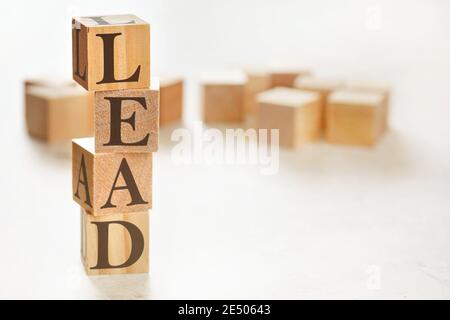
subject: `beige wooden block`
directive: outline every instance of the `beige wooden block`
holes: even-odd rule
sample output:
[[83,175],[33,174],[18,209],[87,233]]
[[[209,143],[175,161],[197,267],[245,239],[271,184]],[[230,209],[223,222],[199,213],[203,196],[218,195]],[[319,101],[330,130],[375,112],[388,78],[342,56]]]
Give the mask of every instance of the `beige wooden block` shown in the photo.
[[258,108],[257,95],[262,92],[270,89],[272,85],[271,78],[271,74],[265,71],[261,71],[247,70],[246,72],[247,78],[247,82],[245,86],[244,100],[244,104],[245,116],[252,116],[257,115],[259,110]]
[[361,92],[369,92],[380,93],[384,95],[385,100],[384,98],[382,113],[383,122],[382,131],[386,131],[389,127],[389,120],[391,93],[391,88],[388,84],[370,81],[362,80],[350,80],[345,83],[345,89]]
[[326,124],[325,114],[326,112],[327,99],[331,92],[343,87],[344,83],[342,80],[327,78],[323,78],[311,76],[301,76],[296,79],[294,83],[294,87],[301,90],[314,92],[319,94],[320,102],[320,107],[322,122],[322,127],[325,128]]
[[279,139],[280,146],[290,148],[296,148],[310,141],[316,140],[320,134],[320,114],[319,97],[317,93],[307,92],[289,88],[278,87],[259,94],[257,98],[260,106],[259,119],[259,127],[262,129],[279,129]]
[[328,101],[326,118],[327,117],[326,139],[331,143],[364,146],[374,146],[383,130],[383,104],[385,98],[383,94],[371,92],[357,92],[349,90],[338,90],[330,95]]
[[72,86],[51,87],[29,86],[25,94],[25,114],[27,129],[30,136],[50,144],[69,141],[74,138],[92,136],[94,132],[93,119],[93,98],[91,94],[79,87],[70,85]]
[[148,88],[150,84],[150,27],[148,23],[133,15],[114,15],[110,16],[84,17],[73,18],[72,23],[73,78],[87,90],[93,91]]
[[228,122],[241,122],[244,118],[244,87],[246,82],[246,78],[244,74],[238,74],[230,73],[230,74],[207,76],[202,78],[203,92],[203,119],[205,123]]
[[152,153],[94,153],[94,138],[84,138],[73,140],[72,145],[72,192],[74,200],[90,213],[96,216],[107,214],[136,212],[150,209],[152,205]]
[[278,67],[276,68],[271,68],[271,82],[272,88],[277,87],[290,87],[290,88],[294,87],[294,83],[297,78],[301,76],[308,76],[312,74],[309,69],[301,67]]
[[58,88],[70,86],[78,86],[76,82],[69,78],[69,79],[63,77],[53,76],[44,76],[40,77],[34,77],[26,78],[23,83],[24,85],[24,92],[25,92],[30,88],[36,86],[43,87]]
[[183,92],[184,84],[182,79],[178,78],[161,78],[160,85],[160,124],[161,126],[182,120],[183,106]]
[[95,92],[95,116],[94,120],[95,128],[95,150],[97,153],[108,152],[152,152],[157,151],[158,147],[159,115],[159,87],[152,82],[153,88],[149,89],[139,89],[100,91]]
[[128,213],[119,213],[102,216],[93,216],[81,207],[81,255],[85,270],[88,275],[110,275],[117,274],[148,273],[149,269],[149,212],[147,211]]

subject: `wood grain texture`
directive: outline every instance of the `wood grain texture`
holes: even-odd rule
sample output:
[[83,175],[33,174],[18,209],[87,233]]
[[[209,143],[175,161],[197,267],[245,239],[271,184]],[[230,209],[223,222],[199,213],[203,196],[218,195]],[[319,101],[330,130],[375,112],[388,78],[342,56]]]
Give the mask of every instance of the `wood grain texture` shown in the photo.
[[50,144],[70,141],[71,139],[92,136],[94,133],[93,116],[93,98],[91,94],[76,86],[71,85],[65,86],[45,86],[29,85],[25,94],[25,116],[28,133],[32,137]]
[[[85,270],[88,275],[109,275],[120,274],[143,273],[148,273],[149,269],[149,212],[145,211],[132,213],[123,213],[111,214],[99,217],[90,214],[81,207],[81,255]],[[129,258],[134,247],[135,250],[138,245],[135,239],[133,239],[128,230],[122,225],[112,222],[123,221],[132,224],[138,228],[142,235],[144,242],[142,252],[137,260],[128,266],[121,267]],[[107,243],[102,245],[107,246],[108,255],[107,260],[111,267],[104,267],[96,268],[99,264],[99,256],[102,252],[99,253],[99,241],[102,241],[102,237],[99,237],[99,230],[96,223],[105,223],[109,222]]]
[[383,131],[383,106],[385,99],[384,95],[378,93],[356,92],[345,90],[339,90],[330,95],[328,102],[326,117],[327,117],[326,140],[331,143],[370,147],[375,145]]
[[[73,79],[87,90],[95,91],[129,89],[148,88],[150,85],[150,25],[138,17],[131,15],[120,15],[116,16],[105,16],[101,18],[111,24],[100,24],[90,17],[86,17],[74,18],[72,22],[72,45],[73,67]],[[113,39],[114,49],[113,57],[114,65],[114,78],[117,80],[125,80],[132,76],[139,66],[140,68],[138,81],[113,82],[107,83],[99,83],[104,79],[105,69],[104,45],[105,41],[100,35],[111,34],[118,33]]]
[[[136,89],[124,90],[102,91],[95,92],[95,115],[94,119],[95,127],[95,149],[97,153],[108,152],[155,152],[158,148],[159,116],[159,91],[157,87],[150,89]],[[111,144],[113,134],[112,131],[117,131],[121,142],[125,144],[135,144],[141,141],[140,145],[131,145]],[[120,114],[115,114],[114,126],[111,122],[111,112],[112,108],[120,109]],[[116,98],[122,98],[125,100],[113,102]],[[144,105],[142,99],[145,99],[145,108]],[[137,98],[142,100],[132,100]]]
[[162,126],[170,123],[177,122],[182,120],[183,106],[183,96],[184,84],[182,79],[166,79],[162,78],[160,84],[160,125]]
[[322,128],[326,128],[326,109],[328,96],[334,91],[344,86],[344,81],[336,79],[321,78],[317,77],[309,76],[300,76],[295,80],[294,85],[295,88],[305,91],[310,91],[319,94],[319,101],[321,116]]
[[[74,139],[72,145],[72,192],[73,198],[76,202],[90,213],[96,216],[115,213],[127,213],[147,210],[152,207],[152,153],[94,153],[94,138]],[[82,160],[86,169],[86,177],[83,171]],[[137,192],[132,191],[135,185]],[[127,177],[133,180],[126,180]]]
[[306,92],[288,88],[282,88],[278,87],[259,94],[257,98],[260,110],[258,122],[260,129],[279,129],[279,139],[280,146],[288,148],[297,148],[308,142],[313,141],[319,138],[321,130],[319,98],[316,93]]
[[259,111],[258,107],[259,107],[258,103],[256,99],[257,95],[262,92],[270,89],[272,85],[271,79],[271,75],[269,73],[259,72],[260,73],[247,71],[249,72],[246,72],[247,76],[247,82],[245,86],[244,99],[244,109],[245,117],[251,117],[257,115]]
[[384,97],[382,112],[383,123],[382,127],[382,131],[384,132],[389,129],[390,102],[392,93],[392,89],[389,84],[370,81],[356,80],[346,81],[344,88],[348,90],[359,92],[372,92],[382,94]]
[[203,89],[203,119],[205,123],[228,122],[242,122],[244,115],[244,84],[204,84]]

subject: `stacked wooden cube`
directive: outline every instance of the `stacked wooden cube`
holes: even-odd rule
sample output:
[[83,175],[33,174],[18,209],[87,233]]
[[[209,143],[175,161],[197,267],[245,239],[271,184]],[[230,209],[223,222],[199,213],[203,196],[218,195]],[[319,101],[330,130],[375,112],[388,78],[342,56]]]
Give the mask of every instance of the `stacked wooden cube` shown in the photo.
[[149,223],[149,211],[152,207],[152,154],[158,147],[159,113],[159,85],[150,79],[150,27],[148,23],[133,15],[102,16],[74,18],[72,22],[73,56],[73,78],[88,91],[92,91],[94,96],[94,122],[95,134],[94,138],[75,139],[72,143],[73,198],[81,207],[81,253],[86,272],[91,275],[102,274],[148,273]]

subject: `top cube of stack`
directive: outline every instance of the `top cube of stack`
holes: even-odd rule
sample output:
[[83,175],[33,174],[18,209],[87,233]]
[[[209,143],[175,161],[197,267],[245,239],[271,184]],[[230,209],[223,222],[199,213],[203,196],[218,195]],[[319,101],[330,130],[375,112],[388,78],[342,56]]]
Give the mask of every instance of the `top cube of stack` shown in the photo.
[[146,22],[134,15],[113,15],[109,16],[81,17],[72,19],[73,65],[73,79],[87,90],[94,91],[149,88],[150,84],[150,25]]

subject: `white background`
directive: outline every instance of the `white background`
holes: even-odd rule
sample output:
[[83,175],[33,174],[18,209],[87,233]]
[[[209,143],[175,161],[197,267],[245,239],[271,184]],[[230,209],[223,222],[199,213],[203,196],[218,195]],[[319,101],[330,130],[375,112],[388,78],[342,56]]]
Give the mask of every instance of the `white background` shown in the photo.
[[[394,1],[287,1],[198,0],[184,1],[26,1],[0,2],[2,17],[0,63],[0,97],[1,101],[0,134],[2,138],[0,185],[1,212],[0,253],[0,298],[450,298],[450,292],[450,89],[450,2],[442,0]],[[394,90],[392,102],[392,129],[375,150],[315,144],[296,151],[282,151],[278,175],[262,176],[255,166],[175,166],[171,160],[170,127],[161,131],[161,149],[155,156],[154,179],[154,208],[151,219],[151,271],[149,276],[86,277],[79,256],[79,209],[71,199],[70,157],[65,153],[29,140],[24,130],[22,79],[27,76],[54,73],[70,74],[71,59],[70,16],[133,12],[152,23],[152,71],[156,74],[181,74],[187,78],[186,125],[198,118],[199,92],[196,80],[203,71],[278,63],[308,65],[318,76],[363,77],[392,83]]]

